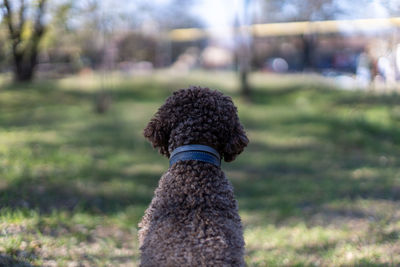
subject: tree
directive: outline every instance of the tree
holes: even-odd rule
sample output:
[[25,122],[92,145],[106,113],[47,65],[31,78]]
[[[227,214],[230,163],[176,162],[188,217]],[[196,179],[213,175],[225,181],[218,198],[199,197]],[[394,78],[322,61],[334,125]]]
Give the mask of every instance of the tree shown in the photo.
[[234,25],[236,42],[236,54],[238,73],[239,74],[240,88],[241,94],[246,98],[250,98],[251,90],[248,79],[249,74],[251,71],[252,49],[252,45],[253,39],[250,32],[247,27],[252,24],[252,15],[250,7],[252,0],[243,0],[243,5],[242,14],[237,13],[236,16]]
[[323,20],[346,19],[355,19],[379,17],[397,16],[400,9],[400,4],[398,0],[377,0],[373,1],[367,0],[354,0],[350,1],[334,0],[259,0],[263,5],[263,10],[260,23],[291,21],[314,21]]
[[27,11],[29,4],[23,0],[19,0],[19,5],[15,6],[13,5],[12,1],[7,0],[3,0],[1,7],[3,11],[3,18],[7,26],[12,49],[14,64],[14,78],[18,81],[29,81],[33,78],[36,65],[38,60],[39,44],[45,32],[46,28],[43,21],[43,18],[45,14],[46,0],[38,0],[31,19],[27,19]]
[[[358,19],[367,18],[397,16],[400,6],[398,0],[378,0],[374,1],[366,0],[354,0],[350,1],[334,0],[310,0],[306,1],[302,0],[261,0],[264,7],[259,23],[268,23],[294,21],[317,21],[341,19]],[[303,70],[312,70],[315,68],[314,63],[314,53],[318,35],[311,33],[306,33],[301,36],[301,40],[303,44]]]
[[10,65],[9,55],[8,50],[9,52],[8,45],[8,30],[3,26],[6,26],[0,23],[0,72],[7,70],[9,65]]
[[136,19],[135,23],[137,27],[138,26],[150,18],[150,20],[156,21],[160,30],[168,30],[178,28],[189,28],[196,27],[200,28],[204,26],[201,19],[195,14],[191,11],[191,7],[197,2],[193,0],[174,0],[162,1],[165,3],[154,3],[154,1],[142,0],[137,0],[136,3],[137,7],[136,14]]

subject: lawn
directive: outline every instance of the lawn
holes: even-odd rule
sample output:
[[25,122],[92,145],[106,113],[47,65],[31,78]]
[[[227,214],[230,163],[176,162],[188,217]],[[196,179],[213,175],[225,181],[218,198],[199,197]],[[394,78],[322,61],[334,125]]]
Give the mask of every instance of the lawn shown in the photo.
[[[254,88],[250,101],[240,99],[234,74],[198,72],[178,75],[162,71],[149,76],[122,76],[117,74],[76,76],[59,80],[38,81],[31,84],[13,84],[3,77],[0,81],[0,266],[114,266],[138,266],[137,225],[151,199],[159,178],[169,165],[167,159],[160,156],[142,136],[142,130],[163,101],[173,90],[191,85],[202,85],[221,90],[234,98],[251,143],[234,163],[223,163],[222,167],[233,184],[245,230],[246,261],[249,266],[399,266],[400,260],[400,95],[392,93],[379,94],[372,92],[338,90],[319,79],[299,76],[282,77],[258,73],[250,77]],[[94,112],[94,101],[101,90],[106,90],[113,98],[111,107],[105,115]]]

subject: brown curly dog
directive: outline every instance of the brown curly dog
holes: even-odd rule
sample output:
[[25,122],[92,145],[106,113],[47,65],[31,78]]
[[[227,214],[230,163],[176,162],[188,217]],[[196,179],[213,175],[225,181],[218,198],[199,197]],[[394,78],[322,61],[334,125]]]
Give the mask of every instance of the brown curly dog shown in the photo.
[[[241,220],[238,214],[238,206],[235,199],[232,186],[217,163],[195,158],[182,158],[172,164],[168,170],[161,178],[151,203],[139,225],[140,229],[139,236],[141,255],[141,266],[244,266],[244,244]],[[159,148],[160,153],[168,157],[175,152],[177,148],[193,145],[207,146],[207,151],[193,152],[194,154],[220,160],[222,158],[227,162],[233,161],[237,155],[241,153],[248,142],[245,132],[239,121],[236,108],[230,98],[217,91],[213,91],[207,88],[192,87],[174,92],[159,109],[144,130],[144,135],[155,147]],[[214,155],[209,150],[215,151]]]

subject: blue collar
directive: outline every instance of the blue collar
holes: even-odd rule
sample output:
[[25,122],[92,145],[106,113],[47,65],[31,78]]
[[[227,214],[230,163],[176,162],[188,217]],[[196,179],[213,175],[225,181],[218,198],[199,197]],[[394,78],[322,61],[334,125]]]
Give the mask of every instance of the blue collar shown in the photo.
[[220,155],[216,150],[211,147],[203,145],[185,145],[177,148],[171,153],[169,161],[171,167],[175,163],[179,161],[196,160],[205,162],[213,164],[218,167],[220,167],[221,163]]

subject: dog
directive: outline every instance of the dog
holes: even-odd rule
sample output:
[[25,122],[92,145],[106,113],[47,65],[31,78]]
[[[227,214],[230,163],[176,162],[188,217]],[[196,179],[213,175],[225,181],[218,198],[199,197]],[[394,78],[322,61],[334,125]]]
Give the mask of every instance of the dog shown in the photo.
[[158,110],[144,130],[144,135],[160,153],[170,159],[170,167],[160,180],[154,196],[139,225],[139,239],[141,255],[141,266],[244,266],[244,244],[242,225],[232,187],[220,167],[221,159],[230,163],[243,151],[249,141],[237,115],[237,110],[231,98],[217,91],[199,87],[191,87],[174,92]]

